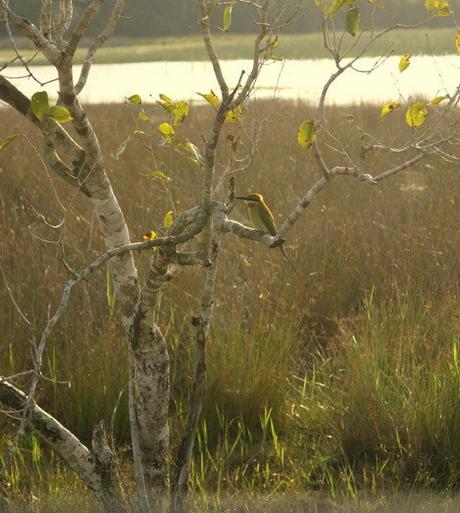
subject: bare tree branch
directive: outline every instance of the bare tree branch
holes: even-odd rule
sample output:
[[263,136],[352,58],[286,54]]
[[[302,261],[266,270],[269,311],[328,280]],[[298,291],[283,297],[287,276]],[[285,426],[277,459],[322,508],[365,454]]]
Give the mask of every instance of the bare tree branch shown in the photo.
[[72,33],[67,45],[66,52],[67,55],[74,55],[80,41],[83,35],[86,31],[93,20],[96,17],[103,2],[103,0],[92,0],[90,4],[86,8],[83,14],[80,18]]
[[60,55],[56,45],[46,38],[43,34],[31,21],[26,18],[21,17],[16,14],[10,9],[5,0],[0,0],[0,19],[8,18],[8,23],[22,33],[27,38],[33,42],[37,49],[39,49],[48,60],[52,64],[56,65],[59,61]]
[[117,0],[109,20],[103,31],[96,37],[89,47],[80,73],[80,77],[75,87],[75,94],[78,95],[82,91],[86,84],[94,58],[97,52],[111,36],[112,36],[119,21],[126,3],[126,0]]
[[212,8],[207,0],[198,0],[198,4],[200,12],[201,18],[199,22],[202,30],[203,38],[204,43],[216,77],[218,81],[223,101],[229,96],[229,89],[222,72],[221,66],[213,44],[209,20]]

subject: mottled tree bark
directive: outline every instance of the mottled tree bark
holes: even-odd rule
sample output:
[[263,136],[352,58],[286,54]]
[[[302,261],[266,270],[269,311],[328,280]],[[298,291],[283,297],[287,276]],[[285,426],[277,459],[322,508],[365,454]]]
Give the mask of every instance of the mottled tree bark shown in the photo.
[[[32,429],[57,452],[69,466],[73,470],[78,474],[94,495],[104,513],[127,513],[129,510],[114,475],[113,455],[105,440],[102,426],[97,426],[94,434],[92,451],[83,444],[69,431],[55,419],[34,403],[29,413],[29,423]],[[8,382],[0,382],[0,404],[12,410],[21,411],[27,399],[25,394]]]

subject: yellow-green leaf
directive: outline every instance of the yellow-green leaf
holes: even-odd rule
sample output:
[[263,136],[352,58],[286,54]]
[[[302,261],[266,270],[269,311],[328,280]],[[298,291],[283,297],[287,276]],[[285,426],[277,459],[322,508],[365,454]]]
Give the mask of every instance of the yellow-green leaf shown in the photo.
[[329,10],[329,14],[334,17],[341,8],[347,5],[349,5],[353,4],[353,0],[334,0],[334,1],[332,5]]
[[0,143],[0,152],[4,150],[7,146],[17,138],[23,134],[16,133],[7,137],[2,141]]
[[406,120],[407,124],[411,127],[417,127],[423,124],[428,114],[426,107],[421,101],[417,101],[413,104],[412,104],[406,112]]
[[162,138],[163,138],[164,142],[168,144],[173,144],[175,140],[175,132],[173,126],[169,123],[165,122],[160,124],[158,128]]
[[455,40],[457,52],[460,53],[460,33],[458,33],[456,34],[456,38]]
[[154,231],[152,230],[143,234],[143,237],[142,237],[144,241],[149,240],[153,240],[157,238],[158,238],[158,234]]
[[432,99],[430,102],[433,105],[437,105],[439,104],[443,101],[449,98],[449,96],[447,95],[441,95],[443,96],[438,96]]
[[70,121],[73,119],[70,113],[67,108],[60,106],[52,106],[49,110],[49,111],[48,115],[60,123],[65,123]]
[[164,216],[163,225],[165,229],[169,229],[172,226],[173,222],[173,217],[174,215],[172,210],[169,210]]
[[397,102],[390,102],[388,103],[383,105],[383,106],[380,113],[380,119],[382,119],[392,112],[400,108],[401,104]]
[[167,96],[163,94],[159,94],[160,100],[156,103],[170,113],[174,110],[175,106],[175,104],[172,100],[172,99]]
[[160,106],[173,116],[173,125],[175,126],[179,124],[187,117],[189,110],[188,104],[184,101],[175,102],[170,98],[164,94],[160,94],[160,100],[156,102]]
[[172,180],[167,174],[159,170],[152,171],[154,172],[149,173],[149,177],[150,176],[161,179],[162,180],[166,182],[171,182]]
[[346,24],[346,30],[353,38],[359,30],[360,22],[360,10],[356,7],[352,7],[347,11]]
[[211,90],[210,93],[196,93],[198,94],[202,97],[209,103],[216,108],[219,106],[220,100],[216,94]]
[[226,123],[234,123],[240,120],[243,110],[242,106],[239,106],[234,109],[230,110],[226,115],[225,120]]
[[407,69],[409,67],[410,63],[410,55],[406,53],[401,56],[399,63],[399,69],[401,73]]
[[150,118],[144,110],[144,109],[141,108],[138,114],[138,119],[142,121],[148,122],[150,119]]
[[49,110],[49,106],[48,93],[45,91],[41,91],[33,94],[31,98],[31,109],[34,115],[41,121],[42,121],[44,117],[48,114]]
[[355,121],[355,117],[351,114],[347,114],[346,116],[345,114],[345,118],[348,123],[353,123]]
[[188,157],[191,161],[200,166],[204,165],[203,164],[203,159],[199,151],[198,147],[189,141],[188,140],[183,144],[181,145],[186,151],[192,155],[191,157]]
[[177,125],[181,123],[187,116],[189,112],[189,108],[188,104],[184,101],[179,101],[174,107],[171,113],[174,117],[173,121],[173,125]]
[[311,147],[316,137],[315,132],[315,124],[314,120],[307,120],[302,123],[299,127],[297,134],[297,141],[300,147],[304,150],[309,150]]
[[232,22],[232,14],[233,4],[229,6],[225,7],[223,15],[223,30],[224,32],[229,30]]
[[174,103],[171,98],[166,95],[162,93],[160,93],[159,96],[161,101],[171,104]]
[[425,0],[425,8],[430,11],[434,11],[434,16],[447,16],[451,14],[452,10],[450,4],[445,0]]
[[133,104],[138,105],[142,104],[142,100],[140,96],[138,94],[134,94],[127,98],[129,102]]

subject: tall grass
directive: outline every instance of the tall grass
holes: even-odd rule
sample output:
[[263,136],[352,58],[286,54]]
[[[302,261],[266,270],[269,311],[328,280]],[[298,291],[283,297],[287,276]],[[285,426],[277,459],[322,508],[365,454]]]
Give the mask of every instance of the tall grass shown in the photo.
[[347,486],[351,494],[362,488],[380,488],[391,487],[401,491],[407,485],[446,489],[458,486],[460,456],[458,440],[454,433],[459,420],[458,396],[460,381],[458,354],[458,304],[450,298],[444,298],[446,302],[435,306],[427,304],[415,292],[403,293],[395,288],[393,301],[379,302],[371,297],[366,302],[363,313],[345,323],[342,333],[326,356],[316,359],[312,370],[305,375],[300,398],[295,404],[293,418],[303,434],[299,439],[308,449],[313,443],[321,447],[326,457],[335,456],[323,466],[320,458],[319,471],[326,479],[331,469],[353,479]]
[[[459,421],[459,261],[460,233],[457,222],[460,188],[456,170],[429,161],[376,187],[340,178],[315,200],[304,219],[296,225],[285,247],[298,273],[294,275],[278,254],[247,241],[227,240],[223,248],[214,322],[209,350],[206,401],[194,459],[192,483],[198,501],[208,501],[209,511],[235,492],[289,494],[315,490],[341,500],[355,500],[366,493],[401,492],[416,485],[444,490],[455,489],[459,483],[460,462]],[[0,155],[0,250],[2,267],[15,300],[38,332],[59,296],[66,271],[61,263],[59,245],[42,242],[57,237],[53,230],[41,224],[37,209],[53,224],[61,218],[57,196],[66,205],[73,193],[44,169],[31,146],[39,143],[25,121],[9,111],[3,111],[0,139],[12,131],[25,133],[29,142],[17,140]],[[57,327],[46,354],[46,373],[55,382],[44,382],[37,400],[86,442],[90,442],[92,427],[101,417],[109,421],[119,393],[127,386],[126,340],[106,297],[105,269],[74,291],[67,313]],[[295,132],[300,122],[310,116],[310,107],[293,103],[260,104],[251,113],[252,119],[265,120],[263,142],[249,170],[237,176],[237,191],[261,190],[273,208],[279,220],[316,175],[314,160],[296,150]],[[133,129],[128,111],[119,105],[90,107],[109,167],[109,173],[135,240],[147,230],[158,228],[171,204],[160,183],[144,175],[153,165],[140,142],[133,140],[118,161],[110,156]],[[184,420],[192,372],[191,317],[199,306],[200,270],[179,271],[166,291],[161,325],[171,346],[173,393],[171,408],[173,445]],[[8,489],[26,497],[83,493],[80,483],[31,435],[17,453]],[[0,283],[1,374],[10,374],[30,366],[30,342],[33,334],[19,318],[4,283]],[[86,200],[79,200],[68,215],[64,240],[66,252],[73,267],[90,260],[103,249]],[[200,172],[189,162],[170,152],[158,150],[155,165],[172,176],[170,192],[179,211],[191,206],[199,194]],[[348,107],[360,125],[396,141],[402,137],[397,118],[377,123],[378,113],[369,106]],[[125,397],[114,422],[117,447],[129,476],[129,438]],[[205,107],[193,109],[185,130],[195,143],[207,129],[211,112]],[[359,134],[352,134],[340,108],[328,111],[334,126],[348,135],[347,144],[359,146]],[[3,455],[13,430],[9,420],[1,421]],[[374,172],[389,166],[384,154],[372,159]],[[136,256],[143,277],[148,255]],[[232,215],[243,220],[246,212],[237,206]]]

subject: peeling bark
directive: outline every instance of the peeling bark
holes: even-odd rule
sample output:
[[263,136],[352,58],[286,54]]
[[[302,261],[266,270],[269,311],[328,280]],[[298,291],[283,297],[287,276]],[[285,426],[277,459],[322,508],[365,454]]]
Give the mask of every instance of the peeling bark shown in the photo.
[[170,388],[170,364],[166,341],[155,321],[155,314],[163,285],[171,278],[168,272],[169,260],[161,251],[151,257],[149,276],[141,295],[130,331],[130,340],[133,353],[135,377],[133,381],[133,390],[136,415],[136,429],[138,433],[146,488],[152,512],[162,512],[167,511],[169,487],[169,430],[168,419]]

